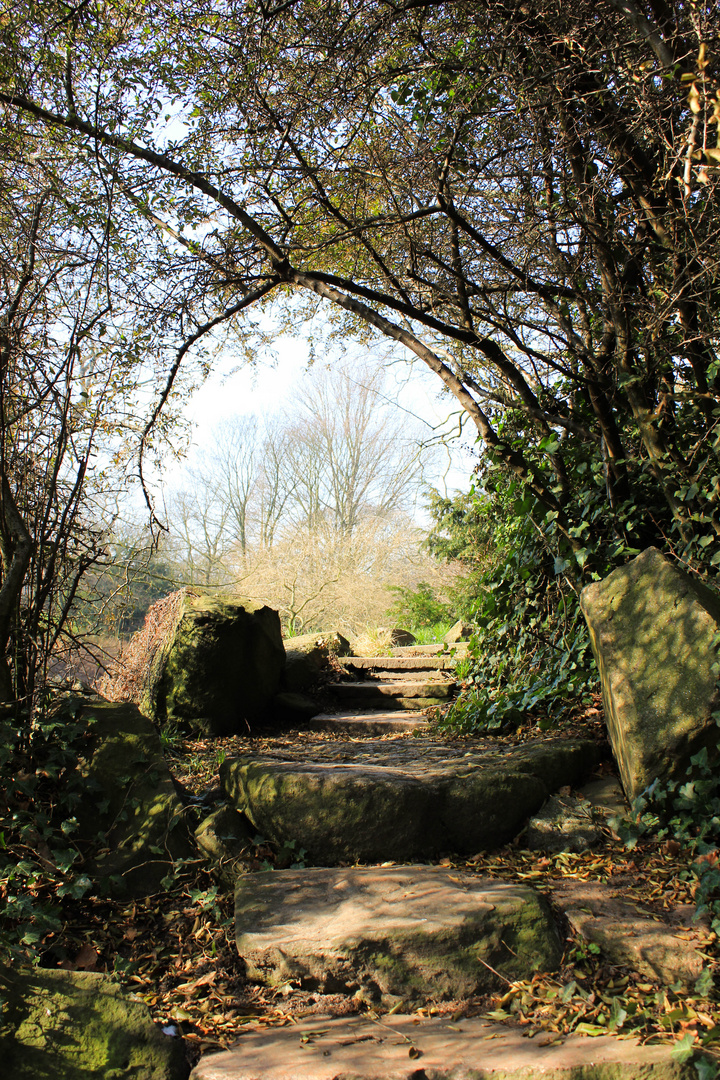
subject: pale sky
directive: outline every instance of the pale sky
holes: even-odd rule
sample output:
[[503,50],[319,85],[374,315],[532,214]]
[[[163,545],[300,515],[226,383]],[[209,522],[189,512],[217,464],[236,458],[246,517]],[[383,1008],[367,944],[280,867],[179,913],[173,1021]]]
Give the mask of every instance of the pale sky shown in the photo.
[[[184,412],[193,425],[192,445],[200,447],[219,420],[254,413],[260,416],[267,416],[292,404],[293,395],[302,381],[313,378],[313,373],[342,360],[346,362],[355,357],[365,365],[368,361],[385,365],[388,398],[397,405],[397,424],[422,421],[428,440],[444,435],[444,448],[439,456],[441,463],[436,485],[448,491],[468,490],[476,460],[473,450],[474,426],[467,422],[460,436],[458,425],[460,410],[451,396],[442,392],[441,381],[419,361],[410,363],[399,355],[381,358],[377,351],[360,346],[346,348],[342,358],[332,355],[332,347],[308,369],[308,347],[305,339],[283,336],[274,339],[275,363],[262,360],[252,366],[247,365],[235,370],[237,363],[229,354],[217,361],[209,378],[190,398]],[[164,480],[172,484],[174,469],[169,467]]]

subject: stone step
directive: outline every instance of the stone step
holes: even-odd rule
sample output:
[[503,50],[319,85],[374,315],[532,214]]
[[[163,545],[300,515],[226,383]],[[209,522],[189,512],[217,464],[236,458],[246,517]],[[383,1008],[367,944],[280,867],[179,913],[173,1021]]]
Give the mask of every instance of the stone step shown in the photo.
[[437,697],[408,698],[402,697],[370,697],[366,695],[354,696],[348,693],[342,697],[342,708],[347,711],[375,711],[373,707],[405,713],[442,707],[447,705],[449,699]]
[[452,658],[440,656],[406,656],[362,657],[349,656],[338,658],[338,662],[341,667],[354,671],[391,672],[430,671],[454,671],[455,663]]
[[274,987],[290,981],[312,992],[356,994],[369,1003],[393,1004],[464,999],[499,988],[517,979],[529,979],[538,972],[557,970],[563,950],[549,903],[529,886],[499,882],[435,866],[283,870],[268,874],[247,873],[238,877],[235,894],[235,941],[249,978]]
[[539,1032],[531,1039],[529,1030],[492,1023],[479,1017],[454,1021],[451,1016],[426,1018],[396,1014],[376,1017],[366,1015],[336,1018],[314,1016],[284,1027],[261,1025],[243,1034],[237,1048],[204,1056],[191,1073],[190,1080],[335,1080],[339,1077],[351,1077],[357,1080],[411,1080],[470,1080],[602,1080],[698,1080],[692,1056],[685,1061],[673,1053],[672,1044],[641,1045],[637,1040],[600,1036],[591,1039],[577,1035],[562,1037],[553,1032]]
[[611,963],[630,967],[645,978],[669,986],[680,984],[687,993],[699,977],[705,963],[703,952],[703,925],[692,922],[695,912],[692,905],[685,905],[664,914],[663,920],[650,908],[640,906],[634,898],[623,898],[615,884],[567,879],[548,882],[552,890],[552,899],[566,914],[570,927],[579,936],[598,947]]
[[408,657],[445,655],[451,657],[459,658],[467,655],[468,647],[466,641],[451,645],[440,643],[435,643],[423,645],[399,646],[391,649],[389,654],[393,657]]
[[427,717],[420,711],[405,712],[398,710],[385,712],[374,710],[364,712],[358,711],[320,714],[312,719],[307,726],[311,730],[317,730],[363,736],[376,736],[392,733],[411,732],[425,730],[429,727]]
[[454,680],[427,679],[423,680],[394,679],[385,681],[370,680],[351,682],[331,682],[327,688],[342,701],[346,698],[376,700],[380,698],[427,698],[446,699],[452,696],[458,686]]
[[374,862],[431,857],[442,851],[471,854],[499,846],[512,839],[552,792],[564,785],[578,786],[600,758],[599,748],[591,740],[541,739],[511,747],[489,739],[444,740],[422,737],[417,739],[317,741],[307,750],[268,745],[221,763],[220,778],[231,804],[246,814],[260,835],[280,844],[292,840],[307,852],[308,861],[329,866],[340,861]]

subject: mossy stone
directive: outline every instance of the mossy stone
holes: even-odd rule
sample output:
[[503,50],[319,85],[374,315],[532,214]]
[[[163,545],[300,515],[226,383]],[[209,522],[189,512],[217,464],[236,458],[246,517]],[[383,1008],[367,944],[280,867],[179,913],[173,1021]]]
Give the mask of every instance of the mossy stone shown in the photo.
[[80,774],[87,781],[88,793],[76,812],[80,827],[79,838],[88,848],[87,873],[103,882],[105,890],[112,893],[142,896],[158,891],[163,878],[172,871],[176,861],[193,857],[195,853],[190,840],[186,811],[176,793],[172,778],[163,756],[159,736],[153,725],[134,704],[109,702],[100,699],[84,707],[82,715],[89,723],[88,749],[78,763]]
[[189,1072],[181,1041],[167,1036],[152,1022],[146,1005],[132,1000],[109,976],[86,972],[0,967],[0,994],[4,1000],[0,1025],[0,1054],[2,1058],[2,1074],[13,1080],[185,1080]]
[[487,745],[447,744],[424,739],[398,742],[366,741],[349,751],[337,743],[313,742],[311,761],[285,750],[256,751],[222,763],[219,776],[231,803],[245,812],[260,834],[280,844],[293,840],[308,852],[309,859],[317,864],[424,857],[448,850],[470,854],[504,844],[520,831],[528,817],[537,811],[551,791],[564,784],[577,784],[599,759],[596,746],[587,740],[555,740],[501,750]]
[[663,781],[684,776],[692,755],[704,746],[716,751],[720,733],[713,717],[719,701],[714,667],[718,659],[715,641],[720,624],[720,595],[670,562],[656,549],[651,547],[601,581],[587,586],[581,593],[581,606],[589,629],[592,646],[600,675],[608,732],[627,799],[631,801],[656,779]]
[[198,595],[188,592],[184,597],[174,633],[153,660],[141,698],[143,712],[161,723],[172,718],[203,734],[228,735],[247,732],[247,725],[271,720],[273,698],[279,691],[285,663],[285,655],[278,613],[271,608],[241,599],[230,599],[212,595]]
[[195,831],[195,839],[200,852],[212,865],[214,874],[225,885],[233,887],[239,871],[238,867],[240,858],[250,845],[256,831],[246,816],[230,806],[222,806],[204,818]]

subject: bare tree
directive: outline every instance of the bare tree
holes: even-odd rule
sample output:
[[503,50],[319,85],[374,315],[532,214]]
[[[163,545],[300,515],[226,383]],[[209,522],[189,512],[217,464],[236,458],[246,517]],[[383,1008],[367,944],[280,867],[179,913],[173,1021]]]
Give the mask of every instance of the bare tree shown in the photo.
[[295,520],[311,529],[327,523],[341,535],[349,538],[366,516],[381,517],[399,510],[411,511],[422,483],[423,457],[417,432],[404,430],[400,414],[386,399],[386,382],[380,369],[345,365],[328,371],[307,384],[299,394],[293,411],[287,458],[287,469],[293,488],[291,502]]
[[2,281],[0,332],[0,700],[32,704],[35,688],[62,636],[70,633],[70,612],[85,571],[105,557],[106,523],[97,521],[96,508],[102,493],[112,484],[122,484],[122,472],[98,463],[101,443],[109,456],[124,418],[124,407],[115,397],[114,380],[122,380],[126,362],[112,334],[105,334],[102,323],[110,311],[97,277],[102,277],[103,250],[92,232],[73,232],[62,238],[63,205],[52,190],[33,190],[32,173],[17,163],[15,174],[7,169],[0,190],[0,277]]
[[320,628],[329,621],[351,633],[384,618],[389,602],[388,586],[413,583],[420,562],[427,577],[429,560],[419,556],[420,533],[411,516],[422,482],[428,455],[387,397],[383,372],[359,365],[312,372],[287,408],[269,421],[243,417],[217,425],[212,444],[204,448],[186,474],[184,487],[169,498],[169,518],[178,564],[176,575],[192,583],[225,587],[278,608],[287,629]]
[[[388,4],[380,0],[347,0],[329,7],[303,0],[271,6],[254,0],[208,8],[191,0],[179,6],[159,0],[130,13],[111,4],[77,8],[59,21],[23,0],[4,25],[0,102],[49,140],[67,140],[88,175],[117,177],[138,234],[132,256],[148,267],[138,278],[170,323],[197,333],[238,317],[272,293],[320,298],[351,333],[377,333],[407,348],[436,374],[476,425],[492,465],[503,468],[556,543],[558,558],[580,579],[594,573],[593,557],[615,532],[628,544],[667,539],[670,530],[711,571],[710,549],[720,530],[717,449],[718,368],[720,16],[715,0],[577,0],[570,6],[544,0],[454,0]],[[603,478],[604,512],[587,515],[587,474]],[[171,130],[162,118],[167,101],[177,102]],[[640,504],[640,514],[624,513],[630,501]]]

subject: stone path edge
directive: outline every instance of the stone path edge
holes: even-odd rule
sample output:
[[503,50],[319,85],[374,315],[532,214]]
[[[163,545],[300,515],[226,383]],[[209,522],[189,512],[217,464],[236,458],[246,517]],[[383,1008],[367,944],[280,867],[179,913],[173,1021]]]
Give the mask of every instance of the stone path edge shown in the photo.
[[635,1040],[622,1040],[607,1036],[590,1038],[572,1035],[553,1045],[551,1033],[539,1033],[530,1040],[521,1031],[475,1018],[452,1023],[448,1018],[417,1019],[398,1015],[371,1020],[364,1016],[352,1018],[312,1018],[291,1026],[256,1029],[242,1036],[236,1048],[203,1057],[193,1071],[189,1080],[338,1080],[464,1080],[686,1080],[698,1080],[692,1059],[681,1064],[668,1044],[642,1045]]

